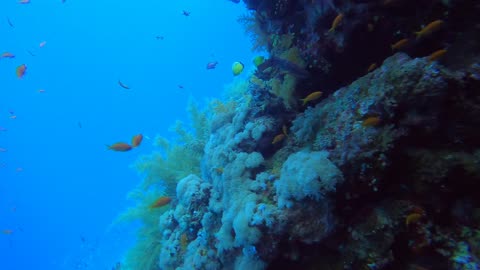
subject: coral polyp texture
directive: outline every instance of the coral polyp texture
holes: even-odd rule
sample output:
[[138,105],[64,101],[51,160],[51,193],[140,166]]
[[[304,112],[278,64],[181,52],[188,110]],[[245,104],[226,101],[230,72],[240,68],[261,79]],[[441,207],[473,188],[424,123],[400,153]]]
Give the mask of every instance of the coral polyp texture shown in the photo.
[[[204,112],[191,106],[193,132],[176,126],[181,139],[172,145],[160,140],[163,152],[140,160],[137,166],[146,175],[139,189],[146,194],[153,191],[174,198],[169,205],[158,211],[140,211],[139,217],[144,219],[143,230],[156,238],[136,246],[150,249],[141,260],[148,260],[144,269],[479,269],[480,257],[480,128],[480,44],[469,39],[480,36],[478,13],[480,8],[475,1],[442,1],[431,3],[400,1],[362,1],[358,3],[342,1],[244,1],[253,12],[242,20],[246,26],[268,51],[270,55],[245,82],[238,79],[225,100],[213,100]],[[427,57],[447,43],[449,47],[442,60]],[[301,100],[317,91],[323,92],[307,102]],[[392,46],[403,37],[409,40]]]

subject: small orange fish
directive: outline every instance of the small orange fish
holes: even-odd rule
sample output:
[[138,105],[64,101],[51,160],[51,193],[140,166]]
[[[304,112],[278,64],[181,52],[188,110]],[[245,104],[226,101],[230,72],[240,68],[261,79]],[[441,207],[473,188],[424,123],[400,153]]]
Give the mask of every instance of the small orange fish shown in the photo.
[[437,20],[430,23],[419,31],[414,33],[417,35],[417,39],[419,39],[429,35],[437,31],[443,27],[444,23],[444,21],[442,20]]
[[47,42],[45,41],[43,41],[39,43],[39,47],[41,48],[45,46]]
[[287,132],[287,128],[286,125],[283,125],[282,128],[282,133],[286,136],[288,136]]
[[142,133],[137,135],[133,136],[132,141],[132,147],[137,147],[141,144],[143,137]]
[[375,63],[373,63],[368,67],[367,72],[368,73],[372,71],[377,68],[377,64]]
[[19,3],[22,4],[29,4],[30,2],[30,0],[20,0]]
[[16,74],[18,78],[22,78],[24,76],[27,69],[27,66],[24,64],[21,65],[16,68]]
[[305,105],[310,101],[316,100],[317,99],[321,97],[322,93],[321,91],[316,91],[318,92],[314,92],[310,94],[306,97],[304,99],[300,99],[303,101],[303,105]]
[[13,53],[7,52],[5,52],[1,54],[0,58],[13,58],[16,56],[12,54]]
[[405,225],[408,227],[410,224],[418,222],[422,216],[422,214],[416,213],[412,213],[408,215],[405,220]]
[[17,119],[17,116],[16,115],[12,115],[8,118],[13,119]]
[[343,13],[339,13],[335,18],[330,29],[329,28],[329,32],[334,32],[338,26],[342,23],[344,16],[344,14]]
[[2,229],[2,233],[6,235],[11,235],[13,232],[13,230],[7,229],[3,230]]
[[409,41],[409,39],[407,38],[403,38],[405,39],[402,39],[391,45],[391,49],[394,50],[400,50],[404,48],[408,45]]
[[377,116],[370,116],[363,120],[362,125],[362,126],[367,127],[374,126],[378,125],[381,121],[381,118]]
[[283,139],[284,141],[284,139],[286,135],[282,133],[283,134],[276,135],[273,140],[272,143],[273,144],[275,144],[281,142]]
[[39,89],[38,92],[40,93],[44,93],[47,92],[43,89]]
[[167,196],[163,196],[159,198],[154,202],[150,205],[150,209],[158,208],[166,205],[170,203],[171,202],[171,198]]
[[217,167],[216,169],[215,167],[215,172],[219,174],[222,174],[224,172],[224,168],[222,167]]
[[109,146],[107,144],[107,148],[110,150],[124,152],[131,150],[132,148],[129,144],[121,142],[118,142]]
[[435,61],[439,59],[444,56],[447,52],[447,50],[445,49],[441,49],[439,50],[438,50],[434,52],[429,56],[428,55],[428,60],[431,61]]

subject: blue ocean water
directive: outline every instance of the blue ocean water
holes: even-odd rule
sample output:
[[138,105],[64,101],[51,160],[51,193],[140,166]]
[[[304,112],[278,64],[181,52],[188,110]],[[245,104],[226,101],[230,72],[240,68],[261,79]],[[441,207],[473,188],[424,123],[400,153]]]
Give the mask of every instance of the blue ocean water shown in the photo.
[[[26,5],[14,0],[0,1],[0,53],[9,52],[15,55],[13,59],[0,58],[0,189],[0,270],[32,269],[110,269],[122,256],[134,239],[134,231],[113,229],[109,227],[115,217],[129,206],[126,193],[137,185],[141,179],[130,166],[138,156],[152,152],[152,139],[158,134],[169,138],[168,128],[178,119],[187,120],[186,106],[190,95],[201,101],[207,97],[221,97],[223,86],[232,81],[231,63],[242,60],[247,71],[255,54],[251,50],[251,41],[237,21],[238,17],[246,12],[245,6],[225,0],[186,1],[119,1],[33,0]],[[146,137],[142,146],[126,153],[108,151],[104,145],[128,140],[139,132]],[[25,76],[19,80],[15,74],[15,68],[24,63],[27,67]],[[216,69],[206,70],[206,64],[211,61],[219,61]],[[128,90],[118,86],[118,80],[132,88]],[[190,12],[190,16],[183,16],[183,10]]]

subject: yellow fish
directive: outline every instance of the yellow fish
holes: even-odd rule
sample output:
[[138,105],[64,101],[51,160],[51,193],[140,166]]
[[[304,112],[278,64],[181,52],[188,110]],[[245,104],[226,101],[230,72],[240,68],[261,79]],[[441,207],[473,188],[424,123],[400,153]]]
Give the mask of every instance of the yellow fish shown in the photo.
[[316,91],[318,92],[314,92],[310,94],[306,97],[304,99],[300,99],[303,101],[303,105],[305,105],[310,101],[316,100],[317,99],[321,97],[322,93],[321,91]]
[[338,26],[342,23],[344,16],[344,15],[345,14],[341,13],[337,15],[332,23],[332,25],[330,29],[329,28],[329,32],[334,32]]
[[275,144],[282,141],[285,137],[285,134],[278,134],[280,135],[276,135],[273,140],[272,143],[273,144]]

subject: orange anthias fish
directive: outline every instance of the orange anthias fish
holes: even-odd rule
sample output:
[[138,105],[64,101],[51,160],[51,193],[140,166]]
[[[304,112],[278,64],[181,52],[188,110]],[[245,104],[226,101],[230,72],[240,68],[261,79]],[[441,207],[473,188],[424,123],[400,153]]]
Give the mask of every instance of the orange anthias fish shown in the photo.
[[447,52],[447,50],[445,49],[441,49],[439,50],[438,50],[434,52],[429,56],[428,55],[428,60],[431,61],[435,61],[439,59],[444,56]]
[[20,0],[19,3],[22,4],[29,4],[30,2],[30,0]]
[[377,64],[375,63],[373,63],[368,67],[367,72],[368,73],[376,69],[377,68]]
[[21,65],[16,68],[16,75],[18,78],[22,78],[25,74],[27,69],[27,66],[24,64]]
[[45,46],[47,42],[45,41],[43,41],[39,43],[39,47],[41,48]]
[[400,50],[406,47],[406,46],[409,42],[409,39],[407,38],[403,38],[405,39],[402,39],[391,45],[392,50]]
[[143,139],[143,135],[142,134],[138,134],[138,135],[133,136],[132,141],[132,147],[138,147],[141,143]]
[[276,135],[273,140],[272,143],[273,144],[275,144],[281,142],[283,139],[284,141],[284,139],[286,135],[282,133],[283,134]]
[[441,20],[437,20],[430,23],[421,30],[414,33],[417,35],[417,39],[427,36],[437,31],[443,27],[444,23],[445,22]]
[[362,125],[363,126],[365,127],[376,126],[381,122],[381,118],[378,116],[370,116],[363,120]]
[[310,94],[306,97],[304,99],[300,99],[303,101],[303,105],[305,105],[310,101],[316,100],[317,99],[321,97],[322,93],[321,91],[316,91],[318,92],[314,92]]
[[2,233],[7,235],[11,235],[13,232],[13,230],[7,229],[3,230],[2,229]]
[[107,144],[107,148],[110,150],[124,152],[131,150],[133,148],[129,144],[121,142],[118,142],[109,146]]
[[12,54],[13,53],[7,52],[5,52],[1,54],[0,58],[13,58],[16,56]]
[[344,14],[343,13],[339,13],[335,18],[330,29],[329,28],[329,32],[334,32],[338,26],[342,23],[344,16]]
[[170,203],[171,202],[171,198],[167,196],[163,196],[159,198],[148,207],[151,209],[158,208],[166,205]]

